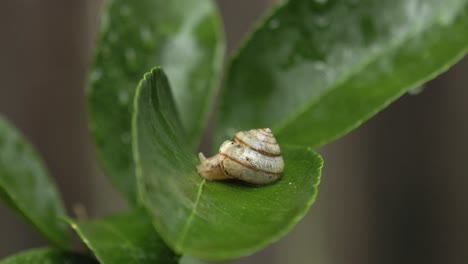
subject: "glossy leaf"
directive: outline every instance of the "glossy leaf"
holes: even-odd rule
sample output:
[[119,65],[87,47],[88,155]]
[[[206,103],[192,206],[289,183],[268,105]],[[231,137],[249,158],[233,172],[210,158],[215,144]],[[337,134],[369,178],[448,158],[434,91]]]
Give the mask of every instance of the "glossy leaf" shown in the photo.
[[354,128],[409,90],[436,76],[465,55],[468,49],[468,0],[462,0],[401,0],[389,1],[367,0],[338,0],[318,1],[297,0],[289,1],[274,11],[250,37],[234,58],[228,71],[217,126],[217,143],[227,138],[235,131],[260,127],[271,127],[276,132],[280,143],[303,145],[317,147],[334,139]]
[[83,221],[68,220],[81,238],[94,253],[101,264],[125,264],[166,263],[164,264],[178,263],[178,256],[163,242],[154,229],[148,216],[143,209],[136,208],[129,212],[113,216],[100,219]]
[[1,261],[0,260],[0,264],[66,264],[97,264],[98,262],[94,259],[88,256],[83,255],[76,253],[63,251],[58,249],[50,248],[42,248],[40,249],[34,249],[22,252],[15,255],[9,257]]
[[130,202],[134,202],[136,195],[134,171],[130,141],[132,100],[137,83],[146,71],[156,65],[165,65],[174,84],[175,100],[190,144],[194,149],[198,143],[213,93],[219,75],[224,47],[220,21],[214,5],[210,0],[191,1],[187,0],[141,0],[137,1],[113,0],[106,2],[100,25],[97,48],[89,76],[88,103],[91,130],[97,150],[97,154],[113,183],[125,196]]
[[176,114],[167,79],[161,69],[155,69],[144,77],[137,90],[133,122],[133,140],[139,190],[144,204],[152,217],[154,226],[165,241],[178,252],[210,260],[218,260],[229,259],[249,254],[274,241],[291,229],[304,215],[315,199],[322,165],[322,158],[309,149],[281,146],[285,163],[285,172],[281,180],[268,186],[254,187],[231,182],[209,182],[202,179],[196,172],[197,159],[186,143]]
[[66,214],[59,194],[53,181],[49,176],[44,165],[34,149],[20,133],[10,124],[5,119],[0,116],[0,197],[5,203],[28,221],[35,228],[49,240],[56,245],[60,247],[68,247],[68,234],[66,224],[61,220]]

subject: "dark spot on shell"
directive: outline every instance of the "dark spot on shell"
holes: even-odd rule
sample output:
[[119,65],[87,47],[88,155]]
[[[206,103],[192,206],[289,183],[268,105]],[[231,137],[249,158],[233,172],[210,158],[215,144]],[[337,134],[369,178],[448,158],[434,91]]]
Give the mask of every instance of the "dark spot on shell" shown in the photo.
[[230,174],[229,174],[224,166],[220,166],[221,169],[226,176],[230,176]]
[[250,158],[246,158],[247,161],[250,161]]

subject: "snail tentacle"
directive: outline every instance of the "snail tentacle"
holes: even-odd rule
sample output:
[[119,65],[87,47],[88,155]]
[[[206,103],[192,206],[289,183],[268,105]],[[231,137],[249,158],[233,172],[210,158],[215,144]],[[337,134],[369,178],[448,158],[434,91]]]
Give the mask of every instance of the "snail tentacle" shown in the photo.
[[197,170],[200,175],[204,178],[210,180],[219,180],[228,179],[228,178],[223,172],[220,167],[219,156],[219,154],[216,155],[210,158],[206,158],[203,153],[200,152],[199,155],[200,165],[197,166]]

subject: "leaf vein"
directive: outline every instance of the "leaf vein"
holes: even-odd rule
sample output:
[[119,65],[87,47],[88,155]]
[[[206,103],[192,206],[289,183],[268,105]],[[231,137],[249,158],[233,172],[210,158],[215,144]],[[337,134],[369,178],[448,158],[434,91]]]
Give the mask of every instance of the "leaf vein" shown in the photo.
[[[130,239],[129,239],[125,236],[121,234],[119,230],[114,228],[111,224],[104,222],[96,222],[108,230],[112,233],[113,233],[122,240],[122,242],[126,245],[128,249],[136,249],[139,248],[135,246]],[[131,257],[135,262],[135,263],[139,263],[140,259],[139,261],[138,257],[134,255],[136,254],[132,254],[132,252],[128,252]]]
[[194,202],[194,204],[189,216],[188,215],[187,220],[181,232],[180,237],[177,243],[176,242],[176,247],[177,251],[181,251],[184,242],[189,229],[194,217],[201,198],[203,190],[204,185],[207,179],[203,179],[198,188],[198,190],[196,198]]
[[[415,36],[431,29],[437,22],[435,19],[432,23],[428,23],[423,27],[417,30],[411,29],[405,34],[392,40],[386,45],[367,56],[359,63],[350,70],[341,74],[341,75],[335,82],[330,84],[319,96],[313,98],[313,99],[299,107],[296,111],[276,124],[275,129],[280,134],[292,123],[297,122],[301,115],[305,114],[312,108],[320,102],[322,98],[333,92],[335,88],[339,87],[347,81],[356,76],[360,71],[387,54],[401,48],[407,42],[413,40]],[[312,147],[318,147],[328,140],[327,139],[315,143]],[[461,14],[453,11],[453,17],[456,18]],[[386,102],[387,105],[392,98]]]

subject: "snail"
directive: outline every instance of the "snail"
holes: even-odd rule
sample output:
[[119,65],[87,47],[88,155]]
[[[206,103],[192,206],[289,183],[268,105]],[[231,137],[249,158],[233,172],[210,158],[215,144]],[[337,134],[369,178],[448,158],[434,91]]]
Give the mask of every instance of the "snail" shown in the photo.
[[284,169],[284,162],[280,152],[280,148],[269,128],[264,128],[238,132],[231,140],[224,141],[220,147],[219,153],[212,157],[206,158],[203,153],[199,153],[200,164],[197,168],[198,173],[204,178],[210,180],[214,180],[237,179],[251,184],[262,185],[272,183],[280,178]]

